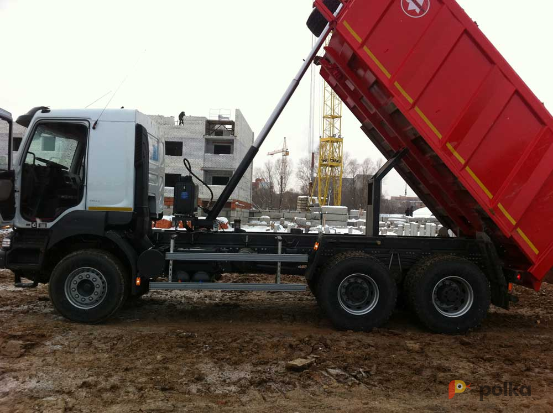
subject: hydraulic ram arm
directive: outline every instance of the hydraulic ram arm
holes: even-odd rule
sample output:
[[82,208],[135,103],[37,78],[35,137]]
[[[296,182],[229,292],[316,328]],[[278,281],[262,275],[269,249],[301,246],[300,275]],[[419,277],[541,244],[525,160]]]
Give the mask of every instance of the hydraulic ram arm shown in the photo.
[[[248,168],[252,163],[257,153],[286,106],[296,90],[300,82],[323,45],[331,30],[330,22],[324,30],[308,56],[303,63],[298,73],[291,83],[271,115],[254,143],[250,148],[215,204],[207,216],[207,221],[212,221],[216,219],[222,210]],[[333,16],[337,16],[344,5],[340,4]]]

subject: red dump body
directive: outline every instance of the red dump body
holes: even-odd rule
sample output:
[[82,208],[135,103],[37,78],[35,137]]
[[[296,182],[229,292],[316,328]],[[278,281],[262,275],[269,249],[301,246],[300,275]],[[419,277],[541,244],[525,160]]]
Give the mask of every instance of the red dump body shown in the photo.
[[397,170],[442,223],[467,237],[483,231],[491,236],[506,267],[527,273],[527,281],[537,290],[548,271],[553,267],[553,117],[463,10],[454,0],[348,0],[335,22],[336,27],[322,63],[321,74],[361,122],[363,130],[387,158],[406,146],[410,151]]

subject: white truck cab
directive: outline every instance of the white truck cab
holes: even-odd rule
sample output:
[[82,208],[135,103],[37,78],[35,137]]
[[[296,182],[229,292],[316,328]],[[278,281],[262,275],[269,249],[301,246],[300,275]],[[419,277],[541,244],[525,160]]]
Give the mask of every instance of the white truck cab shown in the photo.
[[[25,228],[51,228],[66,216],[76,211],[102,211],[131,216],[135,210],[136,180],[135,153],[137,125],[142,127],[147,134],[149,162],[148,173],[148,205],[151,217],[155,219],[163,214],[164,164],[164,142],[155,123],[145,115],[135,110],[50,110],[46,108],[36,108],[26,115],[21,116],[17,122],[28,128],[16,158],[12,161],[15,181],[13,187],[14,197],[9,196],[3,202],[15,202],[15,216],[2,217],[4,222],[12,220],[15,227]],[[4,205],[8,210],[10,205]]]
[[[13,120],[8,111],[0,111],[0,119],[9,124],[8,143],[2,141],[0,146],[8,150],[0,172],[0,211],[2,224],[11,223],[14,231],[4,238],[0,252],[0,267],[14,271],[16,286],[33,286],[41,282],[49,282],[55,269],[66,271],[65,265],[79,265],[77,273],[71,272],[76,284],[74,289],[65,282],[66,294],[57,308],[73,303],[84,315],[88,309],[98,317],[108,316],[110,308],[126,295],[143,293],[148,285],[129,287],[130,277],[136,276],[139,256],[153,248],[149,235],[152,229],[152,222],[163,217],[165,168],[164,163],[165,144],[157,126],[149,117],[135,110],[51,110],[46,107],[37,107],[17,119],[17,123],[28,129],[13,160]],[[125,284],[113,284],[110,291],[106,290],[109,283],[97,269],[92,278],[98,283],[80,282],[90,277],[89,268],[97,264],[112,274],[125,274]],[[154,253],[154,258],[158,258],[158,267],[164,267],[161,253]],[[100,306],[109,295],[113,301],[104,308]],[[22,277],[32,280],[32,285],[20,283]],[[147,257],[143,261],[149,264],[153,260]]]

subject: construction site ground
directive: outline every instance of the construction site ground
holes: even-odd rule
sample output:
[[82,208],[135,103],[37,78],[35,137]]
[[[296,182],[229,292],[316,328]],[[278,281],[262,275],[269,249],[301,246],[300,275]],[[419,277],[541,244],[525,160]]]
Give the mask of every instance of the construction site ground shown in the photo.
[[[0,279],[0,412],[370,412],[448,412],[471,411],[516,412],[524,410],[535,412],[553,412],[553,286],[547,285],[538,293],[520,288],[515,291],[522,300],[509,311],[493,309],[481,329],[462,336],[446,336],[429,333],[407,311],[397,311],[385,327],[371,333],[340,332],[333,329],[321,313],[311,293],[187,292],[154,292],[125,306],[115,317],[105,324],[92,326],[68,322],[56,313],[49,300],[47,286],[24,290],[14,288],[12,274],[2,270]],[[531,396],[487,396],[481,402],[479,388],[483,386],[503,386],[504,381],[531,387]],[[448,400],[448,386],[451,380],[463,380],[472,388]],[[225,275],[225,282],[270,281],[271,277],[230,275]],[[303,358],[306,365],[294,371],[287,368],[287,363]],[[302,282],[298,277],[284,277],[289,282]]]

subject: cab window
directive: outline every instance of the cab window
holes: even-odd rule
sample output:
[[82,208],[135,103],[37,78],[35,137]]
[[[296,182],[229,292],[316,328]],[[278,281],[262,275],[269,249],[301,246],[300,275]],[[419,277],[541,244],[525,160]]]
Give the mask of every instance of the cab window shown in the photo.
[[56,121],[54,122],[41,122],[35,127],[30,144],[24,158],[21,187],[21,213],[24,218],[31,221],[51,222],[68,209],[76,206],[83,200],[84,192],[86,148],[88,133],[88,125],[81,123],[64,122]]

